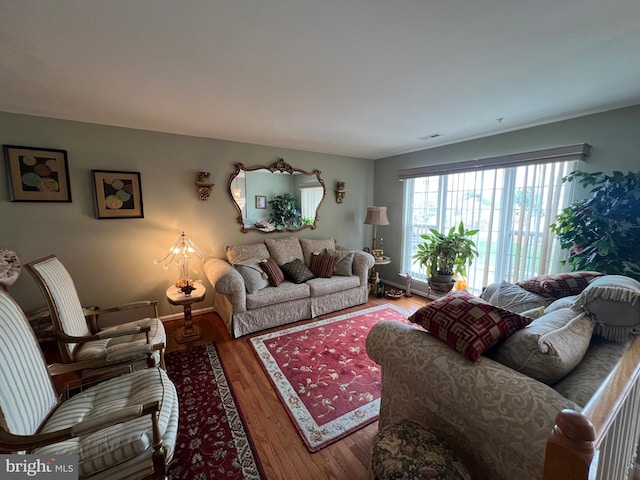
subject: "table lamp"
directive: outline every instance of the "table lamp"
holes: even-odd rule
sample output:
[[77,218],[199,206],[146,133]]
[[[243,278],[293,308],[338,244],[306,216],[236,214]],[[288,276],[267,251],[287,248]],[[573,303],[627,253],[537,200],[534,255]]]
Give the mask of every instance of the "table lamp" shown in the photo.
[[171,247],[166,255],[162,258],[153,260],[155,264],[162,263],[165,269],[168,269],[171,264],[175,263],[180,269],[179,278],[175,285],[188,296],[194,288],[189,277],[189,260],[192,255],[200,259],[204,257],[204,252],[196,246],[190,238],[184,233],[183,231],[176,241]]

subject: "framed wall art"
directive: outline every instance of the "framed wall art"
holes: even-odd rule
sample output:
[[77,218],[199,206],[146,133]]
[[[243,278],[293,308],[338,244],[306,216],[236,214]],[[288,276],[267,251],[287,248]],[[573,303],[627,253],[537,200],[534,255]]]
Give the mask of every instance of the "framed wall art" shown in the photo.
[[126,218],[144,218],[140,173],[138,172],[130,172],[99,170],[91,170],[95,200],[95,204],[96,218],[101,219]]
[[67,154],[65,150],[7,145],[3,145],[10,202],[71,202],[71,196]]
[[256,195],[255,198],[255,208],[258,209],[267,209],[266,204],[267,204],[266,200],[266,196],[262,195]]

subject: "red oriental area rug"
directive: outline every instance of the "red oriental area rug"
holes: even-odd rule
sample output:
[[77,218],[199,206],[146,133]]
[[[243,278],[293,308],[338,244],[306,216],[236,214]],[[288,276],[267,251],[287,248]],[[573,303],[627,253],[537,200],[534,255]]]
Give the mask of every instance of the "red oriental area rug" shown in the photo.
[[372,326],[381,320],[390,320],[408,322],[406,311],[388,304],[367,309],[251,338],[252,346],[309,450],[315,452],[372,422],[379,418],[380,374],[379,366],[367,357],[365,345],[367,335]]
[[214,479],[259,480],[265,477],[259,464],[243,419],[238,409],[225,372],[219,358],[215,345],[194,346],[186,350],[168,353],[165,358],[167,373],[176,386],[180,406],[178,435],[174,457],[168,468],[168,480]]

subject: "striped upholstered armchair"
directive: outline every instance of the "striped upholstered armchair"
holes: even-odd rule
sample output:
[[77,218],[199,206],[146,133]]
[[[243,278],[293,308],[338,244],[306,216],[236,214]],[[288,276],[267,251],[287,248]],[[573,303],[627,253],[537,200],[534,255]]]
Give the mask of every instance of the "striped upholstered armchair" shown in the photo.
[[[162,321],[158,318],[157,303],[148,301],[130,303],[122,306],[96,310],[87,310],[83,309],[72,278],[64,266],[56,256],[52,255],[29,263],[25,266],[40,288],[47,302],[63,363],[102,359],[104,364],[109,365],[120,363],[138,364],[140,359],[146,359],[148,366],[164,366],[164,347],[166,343],[166,334]],[[97,316],[140,307],[153,307],[155,317],[136,321],[101,329],[97,323]],[[92,319],[91,329],[87,318]]]
[[175,388],[163,369],[151,368],[140,370],[103,381],[63,401],[59,400],[37,341],[22,310],[6,292],[0,290],[0,453],[21,452],[51,456],[60,455],[78,455],[77,470],[81,479],[163,479],[166,475],[166,467],[174,452],[178,423],[178,401]]

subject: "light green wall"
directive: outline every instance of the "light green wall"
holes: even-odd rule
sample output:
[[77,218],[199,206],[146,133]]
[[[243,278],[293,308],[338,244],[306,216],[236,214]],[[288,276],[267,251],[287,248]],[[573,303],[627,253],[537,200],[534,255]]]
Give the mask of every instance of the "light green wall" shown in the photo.
[[375,205],[387,206],[390,226],[378,227],[378,235],[384,237],[385,254],[392,258],[391,265],[379,268],[384,280],[403,283],[399,276],[402,239],[402,227],[403,183],[397,180],[397,171],[401,169],[516,153],[585,142],[592,146],[590,155],[581,169],[587,171],[640,171],[640,105],[517,131],[381,159],[375,162]]
[[[83,304],[104,307],[145,298],[160,299],[162,315],[182,312],[179,307],[169,307],[164,294],[167,286],[179,276],[176,268],[166,271],[152,260],[164,255],[183,229],[203,249],[221,258],[227,245],[263,242],[265,234],[255,232],[243,234],[236,220],[237,214],[228,193],[227,183],[236,163],[269,166],[281,158],[296,168],[308,171],[320,170],[327,187],[327,196],[320,208],[318,228],[302,230],[299,235],[309,238],[335,237],[341,245],[360,248],[368,243],[369,231],[363,222],[367,206],[373,202],[373,162],[369,160],[224,141],[21,115],[0,112],[0,144],[67,149],[73,202],[69,203],[9,202],[5,170],[0,168],[0,216],[3,225],[0,231],[0,247],[16,251],[23,263],[51,254],[57,255],[69,270],[76,283]],[[137,171],[141,173],[144,219],[95,219],[90,177],[91,169]],[[24,272],[9,291],[27,312],[45,303],[29,273]],[[196,173],[203,170],[212,172],[210,181],[216,184],[207,203],[199,201],[195,187]],[[349,190],[343,204],[336,204],[334,191],[338,180],[345,181]],[[191,269],[193,279],[204,278],[197,260]],[[210,295],[205,301],[194,305],[195,310],[212,305]],[[286,234],[269,234],[275,239]]]

